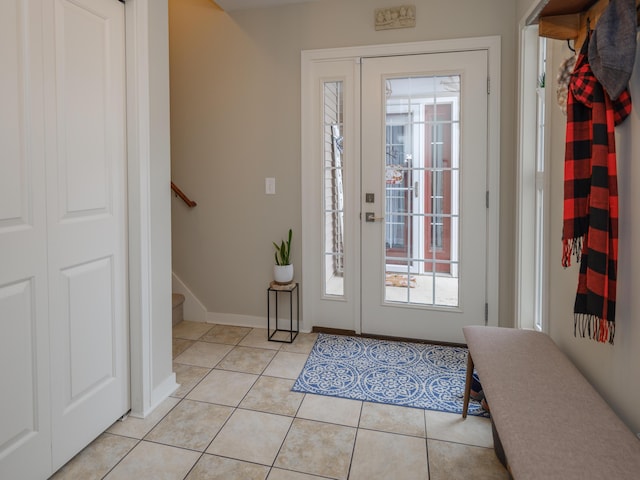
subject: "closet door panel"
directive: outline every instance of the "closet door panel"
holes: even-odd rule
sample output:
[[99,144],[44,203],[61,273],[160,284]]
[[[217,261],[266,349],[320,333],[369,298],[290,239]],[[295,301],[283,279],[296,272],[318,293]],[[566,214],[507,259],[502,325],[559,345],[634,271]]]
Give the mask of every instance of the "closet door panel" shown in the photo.
[[51,458],[49,342],[47,294],[45,188],[44,178],[42,68],[41,33],[42,13],[40,0],[3,0],[0,4],[0,138],[2,149],[0,165],[0,383],[2,390],[2,407],[0,411],[0,478],[46,478],[51,470]]
[[126,131],[124,5],[116,0],[46,0],[50,20],[44,34],[51,39],[45,67],[46,88],[47,188],[48,263],[51,333],[53,467],[58,468],[106,429],[129,409],[128,344],[126,175],[127,165],[125,142]]

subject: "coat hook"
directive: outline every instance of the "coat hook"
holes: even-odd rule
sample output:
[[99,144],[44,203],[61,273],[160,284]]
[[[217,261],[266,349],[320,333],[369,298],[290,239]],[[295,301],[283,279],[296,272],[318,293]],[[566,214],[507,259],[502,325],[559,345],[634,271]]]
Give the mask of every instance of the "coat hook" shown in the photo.
[[570,39],[567,39],[567,44],[569,49],[575,54],[576,52],[576,50],[572,47],[570,41],[571,43]]

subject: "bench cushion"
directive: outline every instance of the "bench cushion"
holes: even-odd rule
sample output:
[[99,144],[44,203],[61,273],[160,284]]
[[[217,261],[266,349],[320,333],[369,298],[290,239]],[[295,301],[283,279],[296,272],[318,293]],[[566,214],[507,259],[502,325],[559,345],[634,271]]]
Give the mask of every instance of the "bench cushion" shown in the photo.
[[495,327],[463,327],[464,335],[490,407],[493,420],[504,449],[511,472],[515,480],[538,479],[640,479],[640,442],[569,360],[546,334],[532,331]]

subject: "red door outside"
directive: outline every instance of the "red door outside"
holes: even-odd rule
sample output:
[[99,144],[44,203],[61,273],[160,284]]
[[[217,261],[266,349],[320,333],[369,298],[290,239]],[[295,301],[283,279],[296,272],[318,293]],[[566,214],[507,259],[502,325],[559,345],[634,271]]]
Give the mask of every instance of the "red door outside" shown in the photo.
[[451,273],[451,206],[452,110],[452,104],[425,105],[425,191],[424,204],[425,220],[424,224],[425,234],[425,259],[430,260],[434,272],[442,273]]

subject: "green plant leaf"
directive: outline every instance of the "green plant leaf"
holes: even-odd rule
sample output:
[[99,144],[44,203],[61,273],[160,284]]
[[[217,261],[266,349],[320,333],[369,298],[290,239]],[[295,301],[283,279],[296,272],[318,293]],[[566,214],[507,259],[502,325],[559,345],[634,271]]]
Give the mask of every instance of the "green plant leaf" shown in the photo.
[[289,229],[288,235],[288,239],[285,243],[285,240],[282,240],[280,246],[276,242],[272,242],[274,246],[276,251],[275,256],[276,265],[290,265],[290,252],[292,236],[292,229]]

